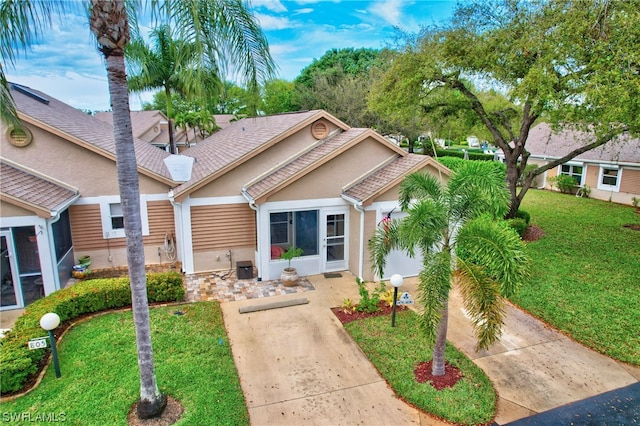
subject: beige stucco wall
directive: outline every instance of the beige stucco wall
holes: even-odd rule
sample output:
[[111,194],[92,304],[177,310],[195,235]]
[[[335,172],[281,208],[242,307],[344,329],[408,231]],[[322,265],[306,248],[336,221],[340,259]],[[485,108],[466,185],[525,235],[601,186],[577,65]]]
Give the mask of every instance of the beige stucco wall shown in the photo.
[[[224,175],[218,178],[206,186],[192,193],[190,198],[230,196],[241,195],[241,190],[244,185],[301,151],[305,149],[318,141],[311,134],[311,126],[308,126],[300,131],[270,147],[255,157],[248,160]],[[334,125],[331,129],[335,129]]]
[[[16,147],[12,145],[3,137],[1,148],[3,157],[79,189],[81,195],[87,197],[105,195],[115,195],[119,194],[115,161],[111,160],[34,126],[27,125],[33,135],[33,141],[26,147]],[[167,193],[170,187],[140,174],[140,192],[150,194]]]
[[37,215],[33,212],[12,204],[8,202],[4,201],[0,201],[0,216],[3,217],[31,216]]
[[376,167],[393,156],[394,152],[389,148],[372,139],[368,138],[340,155],[269,197],[267,201],[279,201],[324,198],[340,197],[343,187]]
[[363,278],[367,281],[372,281],[376,278],[372,270],[372,264],[370,260],[370,254],[367,245],[368,241],[372,238],[375,232],[377,224],[376,219],[376,211],[365,211],[365,225],[364,240],[365,244],[363,268]]
[[[195,271],[201,272],[212,271],[219,271],[226,272],[230,270],[230,264],[229,259],[227,256],[227,250],[210,250],[212,251],[196,252],[194,254],[194,265]],[[255,247],[234,247],[231,251],[232,270],[235,271],[237,261],[251,261],[255,268]]]

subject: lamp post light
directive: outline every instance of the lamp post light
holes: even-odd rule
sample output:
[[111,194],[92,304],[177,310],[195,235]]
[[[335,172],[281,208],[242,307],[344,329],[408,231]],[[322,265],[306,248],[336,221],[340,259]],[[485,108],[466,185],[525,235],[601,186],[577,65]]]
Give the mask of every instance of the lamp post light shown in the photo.
[[40,322],[41,327],[49,333],[49,337],[51,346],[52,355],[56,377],[57,378],[61,377],[57,354],[55,338],[53,331],[60,323],[60,317],[55,313],[46,313],[41,317]]
[[393,305],[392,310],[392,327],[395,327],[395,322],[396,310],[397,300],[398,288],[402,285],[403,281],[403,277],[399,274],[393,274],[390,279],[390,283],[394,288]]

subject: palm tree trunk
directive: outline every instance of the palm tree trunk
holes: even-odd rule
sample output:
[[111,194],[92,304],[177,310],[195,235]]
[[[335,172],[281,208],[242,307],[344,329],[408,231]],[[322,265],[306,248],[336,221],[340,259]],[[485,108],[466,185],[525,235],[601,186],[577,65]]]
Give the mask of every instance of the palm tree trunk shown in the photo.
[[150,329],[142,232],[138,173],[133,141],[125,69],[124,56],[111,55],[106,57],[110,93],[113,112],[114,134],[116,144],[117,174],[123,212],[127,249],[127,257],[132,296],[132,307],[135,325],[140,377],[140,401],[138,412],[141,418],[155,417],[163,412],[167,399],[160,393],[156,382]]
[[438,327],[436,339],[433,350],[432,371],[432,375],[437,376],[443,376],[445,373],[445,356],[446,340],[448,324],[448,300],[446,300],[443,305],[442,314]]
[[113,120],[117,175],[123,213],[127,248],[127,257],[132,297],[132,307],[136,333],[136,339],[140,377],[140,400],[137,406],[138,417],[143,418],[157,417],[163,412],[166,405],[166,397],[160,393],[156,382],[150,329],[143,244],[138,173],[133,140],[124,57],[124,48],[130,39],[127,13],[123,2],[115,1],[92,0],[90,21],[91,29],[96,36],[100,49],[106,60],[109,90],[113,112]]

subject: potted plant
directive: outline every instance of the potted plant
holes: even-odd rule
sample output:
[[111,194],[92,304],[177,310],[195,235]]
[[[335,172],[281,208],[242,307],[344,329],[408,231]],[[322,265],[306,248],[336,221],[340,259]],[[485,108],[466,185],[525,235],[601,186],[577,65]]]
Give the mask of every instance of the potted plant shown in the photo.
[[290,246],[287,251],[282,254],[280,258],[283,259],[288,260],[288,267],[285,267],[281,275],[281,281],[284,285],[289,287],[295,285],[298,279],[297,271],[295,267],[291,267],[291,261],[293,258],[301,256],[304,251],[300,248],[295,248],[294,246]]

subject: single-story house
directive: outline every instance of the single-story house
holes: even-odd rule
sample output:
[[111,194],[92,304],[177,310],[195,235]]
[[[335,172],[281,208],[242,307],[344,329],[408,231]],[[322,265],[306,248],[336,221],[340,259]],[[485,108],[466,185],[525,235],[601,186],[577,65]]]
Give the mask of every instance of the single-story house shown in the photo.
[[[634,197],[640,198],[640,140],[626,136],[622,136],[617,139],[609,142],[595,149],[588,151],[561,165],[546,171],[537,181],[538,187],[558,190],[550,184],[549,178],[562,174],[573,177],[577,187],[588,186],[591,190],[588,197],[624,204],[631,205]],[[534,164],[543,165],[560,158],[579,147],[592,141],[594,135],[569,129],[555,132],[548,123],[540,123],[531,129],[527,142],[526,148],[530,153],[528,164]]]
[[[147,264],[177,263],[185,274],[235,269],[238,261],[251,262],[255,277],[264,280],[277,280],[286,262],[278,257],[291,245],[304,249],[302,256],[292,261],[301,275],[347,270],[366,280],[374,279],[366,244],[385,214],[401,215],[398,205],[398,186],[406,174],[422,171],[446,180],[450,171],[429,157],[407,153],[370,129],[352,128],[323,110],[241,119],[180,154],[195,159],[190,181],[173,182],[164,160],[171,155],[138,138],[134,140],[139,172],[145,256]],[[0,213],[3,257],[2,309],[18,308],[67,284],[72,266],[80,256],[91,256],[92,270],[126,267],[126,249],[116,174],[114,140],[111,125],[26,86],[10,85],[19,115],[28,128],[26,134],[10,127],[2,127]],[[390,259],[384,279],[394,273],[417,275],[420,262],[396,252]]]

